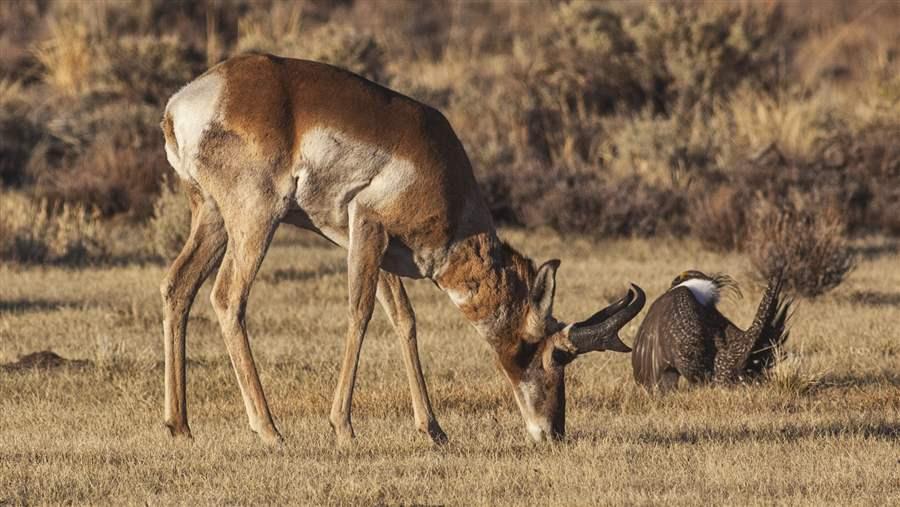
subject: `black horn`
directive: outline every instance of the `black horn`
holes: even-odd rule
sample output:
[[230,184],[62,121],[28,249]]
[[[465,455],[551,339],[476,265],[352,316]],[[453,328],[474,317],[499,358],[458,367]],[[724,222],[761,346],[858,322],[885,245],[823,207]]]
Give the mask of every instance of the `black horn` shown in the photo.
[[578,354],[594,351],[601,351],[606,350],[620,352],[631,352],[630,348],[621,341],[618,335],[618,331],[641,311],[645,303],[646,298],[643,289],[632,283],[629,291],[623,298],[610,305],[586,320],[573,325],[568,336],[569,340],[576,349]]

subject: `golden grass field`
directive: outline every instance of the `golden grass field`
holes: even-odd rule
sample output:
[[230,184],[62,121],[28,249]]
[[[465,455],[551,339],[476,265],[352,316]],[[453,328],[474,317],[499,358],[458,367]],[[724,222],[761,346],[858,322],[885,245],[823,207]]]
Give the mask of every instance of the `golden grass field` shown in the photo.
[[[194,441],[171,440],[162,423],[163,378],[160,299],[157,288],[165,267],[156,264],[74,268],[8,265],[0,267],[0,362],[9,363],[30,352],[50,349],[67,358],[92,360],[93,367],[0,372],[0,504],[90,503],[137,504],[454,504],[459,505],[734,504],[879,505],[900,504],[900,258],[896,242],[882,239],[860,240],[860,264],[851,277],[827,297],[798,303],[785,359],[767,384],[731,388],[688,388],[663,398],[650,397],[632,382],[628,355],[599,352],[577,360],[568,370],[568,435],[564,443],[530,444],[509,390],[493,364],[492,353],[451,304],[429,281],[406,283],[417,312],[421,352],[437,416],[452,441],[439,449],[415,431],[398,344],[379,308],[364,347],[353,415],[358,438],[351,448],[336,448],[327,419],[341,352],[345,313],[344,252],[303,233],[281,230],[257,280],[248,312],[254,350],[270,403],[287,443],[280,449],[266,448],[248,428],[241,399],[205,288],[197,300],[189,326],[188,405]],[[552,233],[505,231],[502,235],[534,259],[562,258],[556,312],[564,320],[583,318],[636,281],[655,299],[675,275],[687,268],[728,272],[743,283],[744,299],[723,303],[724,312],[742,326],[748,325],[761,293],[745,256],[704,252],[696,243],[673,239],[604,241],[564,240]],[[642,315],[623,329],[623,338],[630,343]]]

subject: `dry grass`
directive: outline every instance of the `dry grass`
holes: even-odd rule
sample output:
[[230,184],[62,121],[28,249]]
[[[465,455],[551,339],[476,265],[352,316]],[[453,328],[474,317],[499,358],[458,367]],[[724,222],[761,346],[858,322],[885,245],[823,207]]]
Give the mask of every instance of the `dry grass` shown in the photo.
[[84,92],[93,82],[93,73],[98,65],[95,59],[96,55],[92,53],[92,43],[85,25],[54,20],[48,24],[49,38],[35,49],[35,56],[44,69],[44,80],[59,93],[69,95],[77,95]]
[[[162,425],[161,312],[157,286],[164,269],[156,264],[77,269],[0,265],[0,362],[7,363],[36,350],[51,349],[67,358],[92,360],[93,367],[0,373],[0,503],[220,504],[224,503],[566,505],[629,504],[731,504],[882,505],[900,502],[898,343],[899,257],[896,242],[883,240],[858,245],[868,253],[850,279],[824,298],[800,302],[784,361],[768,383],[730,389],[696,388],[662,398],[647,397],[631,380],[628,356],[600,353],[579,360],[569,369],[569,439],[557,445],[529,445],[509,391],[492,363],[490,350],[430,282],[407,283],[419,318],[420,346],[438,417],[452,441],[446,448],[434,449],[413,428],[406,383],[395,339],[379,309],[365,346],[354,411],[358,442],[350,449],[336,449],[326,420],[341,350],[345,300],[343,252],[302,234],[282,231],[264,265],[250,303],[249,324],[268,397],[288,444],[281,450],[266,450],[250,432],[206,290],[200,295],[190,323],[189,407],[195,441],[170,441]],[[557,313],[566,320],[586,316],[633,279],[655,298],[676,273],[688,268],[728,272],[744,283],[745,299],[725,302],[723,310],[741,325],[749,324],[760,289],[749,283],[752,267],[743,255],[706,253],[696,242],[627,240],[599,242],[509,231],[504,236],[538,259],[561,257]],[[627,341],[637,329],[634,321],[623,332]]]

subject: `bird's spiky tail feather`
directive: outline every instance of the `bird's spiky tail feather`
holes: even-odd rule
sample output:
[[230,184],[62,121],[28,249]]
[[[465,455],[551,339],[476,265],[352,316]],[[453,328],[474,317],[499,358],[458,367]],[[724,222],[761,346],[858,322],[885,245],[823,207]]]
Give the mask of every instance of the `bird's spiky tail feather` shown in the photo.
[[757,377],[773,366],[777,359],[777,354],[780,348],[787,340],[789,336],[789,330],[788,323],[792,310],[793,301],[779,293],[775,298],[774,304],[775,308],[774,316],[763,324],[759,334],[756,338],[744,368],[745,374],[751,377]]
[[786,341],[789,335],[788,322],[792,302],[781,294],[784,283],[783,273],[779,270],[770,277],[752,325],[732,344],[733,348],[727,356],[731,359],[726,376],[735,379],[759,374],[774,364],[778,347]]

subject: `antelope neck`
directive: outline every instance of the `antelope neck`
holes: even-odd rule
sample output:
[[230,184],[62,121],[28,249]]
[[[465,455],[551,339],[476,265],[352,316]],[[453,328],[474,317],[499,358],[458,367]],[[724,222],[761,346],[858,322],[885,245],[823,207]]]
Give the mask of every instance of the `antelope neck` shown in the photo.
[[484,337],[496,347],[506,337],[515,335],[515,326],[522,322],[527,308],[528,281],[533,269],[529,260],[503,243],[493,234],[483,233],[464,239],[451,247],[447,261],[435,281],[479,332]]

